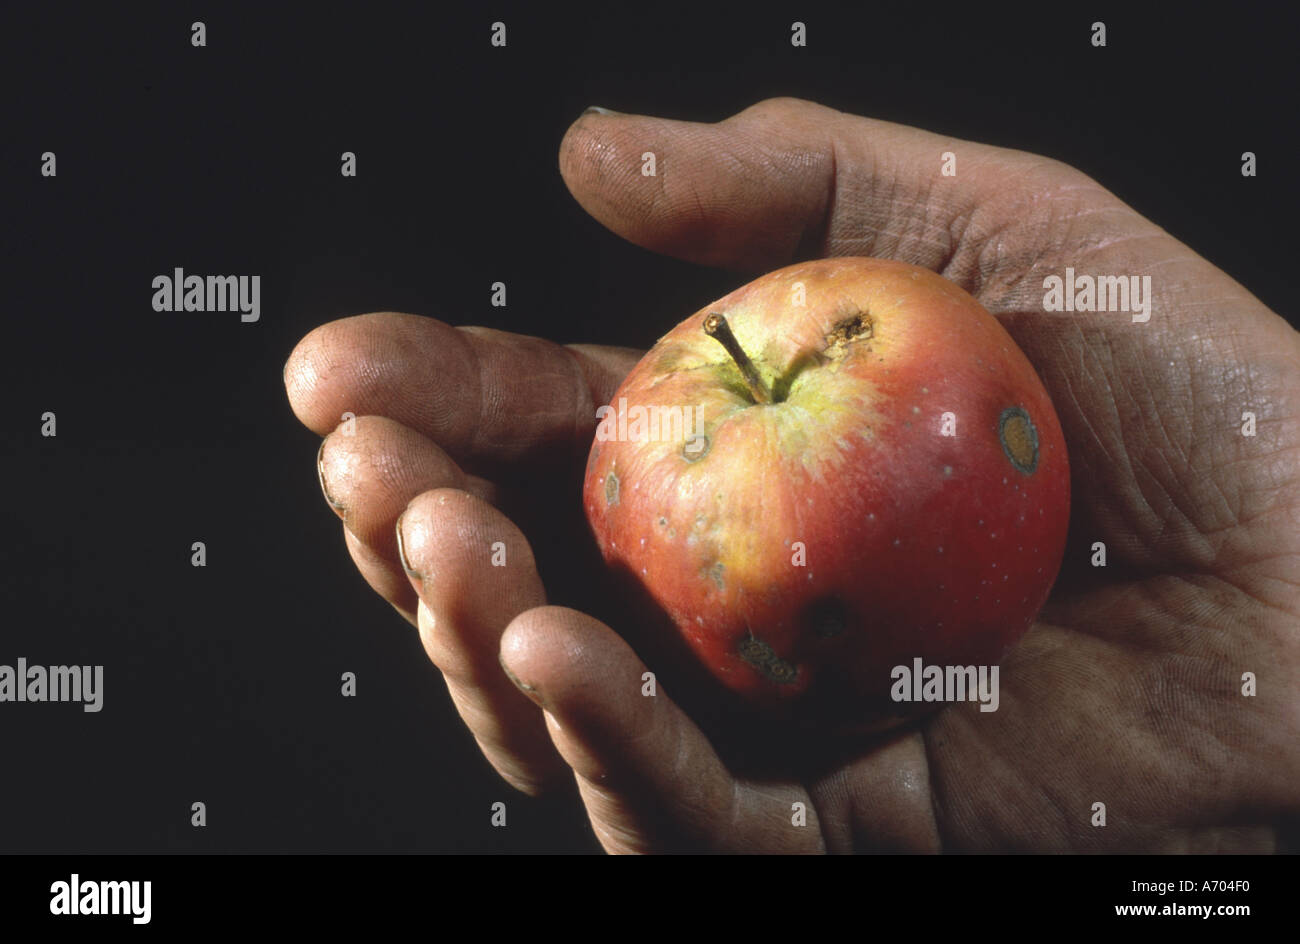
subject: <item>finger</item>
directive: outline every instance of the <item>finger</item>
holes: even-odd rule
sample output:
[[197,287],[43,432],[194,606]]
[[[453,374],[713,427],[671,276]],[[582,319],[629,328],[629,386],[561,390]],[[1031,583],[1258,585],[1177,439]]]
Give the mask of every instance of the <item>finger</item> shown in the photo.
[[417,607],[419,631],[428,656],[443,674],[455,706],[489,762],[512,786],[534,796],[565,776],[566,770],[547,736],[540,712],[508,679],[498,658],[502,631],[517,614],[546,602],[543,588],[527,539],[496,509],[466,492],[443,488],[424,493],[411,502],[398,521],[402,555],[421,600]]
[[[856,116],[795,98],[766,99],[726,120],[712,124],[588,111],[571,126],[560,145],[560,171],[574,198],[601,223],[635,244],[693,262],[749,271],[766,271],[802,257],[860,255],[899,259],[939,271],[968,287],[982,273],[980,256],[990,235],[1000,234],[1026,202],[1044,202],[1058,195],[1105,191],[1076,170],[1049,159]],[[643,174],[646,152],[657,156],[656,174]],[[947,154],[955,161],[956,174],[944,174]]]
[[[550,735],[563,758],[572,767],[597,836],[608,852],[639,852],[707,850],[793,852],[821,850],[821,832],[812,805],[802,788],[790,785],[759,785],[733,779],[703,733],[662,690],[647,695],[646,667],[612,630],[582,613],[559,607],[543,607],[525,612],[512,622],[501,641],[501,660],[532,699],[545,709]],[[795,825],[799,810],[794,805],[803,804],[806,825]]]
[[629,349],[586,346],[564,347],[541,339],[480,328],[455,328],[432,319],[397,313],[378,313],[339,320],[314,329],[295,347],[285,367],[285,385],[294,412],[305,425],[323,435],[338,424],[343,413],[383,415],[431,439],[467,471],[490,471],[504,464],[558,454],[584,458],[596,426],[595,408],[608,402],[618,384],[641,355]]
[[345,542],[356,566],[369,585],[414,625],[417,596],[402,568],[396,540],[395,523],[409,502],[422,492],[442,486],[468,490],[490,501],[495,491],[489,483],[465,474],[446,454],[425,437],[385,417],[363,416],[323,438],[317,456],[317,475],[326,501],[344,523]]

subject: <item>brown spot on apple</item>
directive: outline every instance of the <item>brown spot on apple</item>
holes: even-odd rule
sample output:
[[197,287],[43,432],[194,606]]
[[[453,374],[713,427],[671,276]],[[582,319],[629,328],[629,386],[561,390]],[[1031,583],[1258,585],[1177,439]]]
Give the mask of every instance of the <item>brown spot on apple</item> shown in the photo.
[[607,506],[619,503],[620,485],[618,477],[612,469],[606,476],[604,490]]
[[826,337],[826,353],[830,355],[841,355],[850,342],[873,337],[873,325],[871,319],[855,305],[850,303],[842,306],[840,316]]
[[681,452],[684,459],[689,462],[697,462],[708,453],[711,443],[709,437],[703,434],[698,434],[687,439],[683,445]]
[[713,581],[719,590],[724,589],[724,581],[723,579],[724,565],[721,561],[717,561],[708,569],[707,574],[709,578]]
[[779,657],[769,645],[751,635],[742,639],[738,646],[738,652],[742,659],[771,681],[781,684],[790,684],[794,682],[798,672],[795,666]]
[[999,418],[999,436],[1004,452],[1013,466],[1026,475],[1032,474],[1036,469],[1039,453],[1037,430],[1028,414],[1023,408],[1018,406],[1005,409]]

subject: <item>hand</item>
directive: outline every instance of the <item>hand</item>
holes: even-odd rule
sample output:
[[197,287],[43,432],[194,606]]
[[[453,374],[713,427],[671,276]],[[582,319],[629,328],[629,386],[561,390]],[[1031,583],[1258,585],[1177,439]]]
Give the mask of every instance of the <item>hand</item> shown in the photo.
[[[581,469],[595,429],[595,408],[607,401],[640,352],[550,342],[386,312],[325,324],[299,343],[285,370],[294,412],[322,436],[322,484],[344,522],[346,543],[365,579],[413,623],[486,757],[508,782],[531,794],[575,778],[601,844],[613,851],[1077,850],[1272,850],[1283,824],[1300,810],[1300,347],[1296,332],[1240,285],[1076,170],[1051,160],[853,116],[795,99],[767,100],[717,125],[588,112],[570,128],[560,148],[561,173],[580,205],[617,234],[655,252],[758,274],[800,258],[859,254],[929,266],[968,290],[1001,321],[1037,368],[1057,407],[1071,455],[1074,503],[1067,559],[1049,605],[1001,667],[1001,708],[991,714],[961,703],[867,745],[818,744],[779,775],[748,776],[668,696],[641,697],[642,661],[614,630],[578,610],[547,606],[539,561],[554,598],[577,600],[600,576],[581,515]],[[1044,277],[1077,273],[1152,276],[1151,320],[1135,324],[1127,313],[1043,312]],[[331,434],[345,409],[358,414],[355,436]],[[660,155],[661,176],[640,176],[640,153]],[[939,175],[942,152],[957,155],[958,176]],[[1090,566],[1094,541],[1107,546],[1106,567]],[[1242,435],[1243,411],[1257,414],[1257,436]],[[807,826],[792,826],[792,803],[806,804]],[[1257,676],[1258,695],[1242,695],[1244,672]],[[1096,802],[1106,804],[1107,826],[1091,825]],[[496,541],[504,543],[506,567],[490,565]],[[412,572],[403,574],[397,534]]]

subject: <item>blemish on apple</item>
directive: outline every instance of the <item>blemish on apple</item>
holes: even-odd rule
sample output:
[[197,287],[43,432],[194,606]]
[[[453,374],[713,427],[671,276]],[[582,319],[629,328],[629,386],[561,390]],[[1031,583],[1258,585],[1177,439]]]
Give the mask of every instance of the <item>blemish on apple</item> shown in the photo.
[[781,684],[793,683],[797,675],[796,667],[779,657],[768,644],[752,636],[747,636],[740,641],[737,650],[742,659],[771,681]]
[[805,621],[819,638],[832,638],[840,635],[848,628],[849,616],[847,608],[841,599],[831,596],[814,602],[805,613]]
[[604,490],[605,494],[606,504],[611,505],[617,504],[619,500],[620,486],[619,480],[616,474],[611,470],[606,477]]
[[999,419],[999,436],[1004,452],[1013,466],[1026,475],[1033,474],[1037,467],[1039,446],[1037,431],[1027,412],[1022,408],[1017,406],[1004,409]]
[[703,433],[689,438],[683,445],[681,453],[684,459],[689,462],[696,462],[703,458],[708,452],[711,444],[709,437]]
[[844,315],[834,325],[826,337],[826,354],[840,354],[849,342],[872,337],[874,332],[873,325],[869,317],[854,305],[850,303],[844,306]]

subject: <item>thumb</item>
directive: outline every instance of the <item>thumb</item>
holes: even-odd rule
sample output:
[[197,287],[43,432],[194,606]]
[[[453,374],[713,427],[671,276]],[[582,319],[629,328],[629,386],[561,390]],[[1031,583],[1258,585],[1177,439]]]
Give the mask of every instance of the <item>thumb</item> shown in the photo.
[[[982,246],[981,234],[995,233],[1026,195],[1078,183],[1084,176],[1065,165],[1029,154],[951,138],[900,125],[858,117],[803,100],[780,98],[763,101],[722,122],[710,124],[588,110],[569,129],[560,146],[560,170],[567,187],[583,208],[615,233],[645,248],[696,263],[746,271],[764,271],[800,258],[836,255],[865,255],[898,259],[942,272],[960,251],[973,262]],[[945,162],[961,171],[944,173]]]

